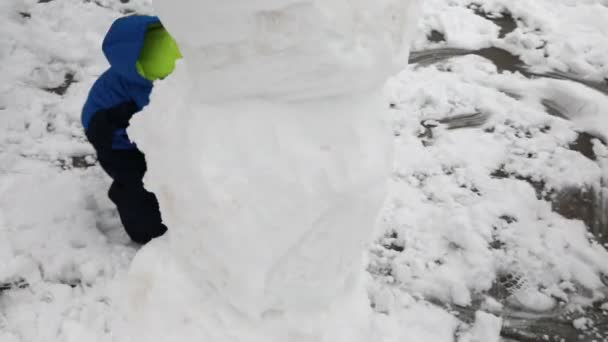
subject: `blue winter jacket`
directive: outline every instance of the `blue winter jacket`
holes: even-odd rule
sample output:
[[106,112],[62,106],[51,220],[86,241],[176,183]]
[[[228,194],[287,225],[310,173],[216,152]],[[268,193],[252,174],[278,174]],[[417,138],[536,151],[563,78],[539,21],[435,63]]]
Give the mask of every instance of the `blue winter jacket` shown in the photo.
[[[98,78],[91,89],[83,109],[81,120],[85,131],[89,131],[89,125],[92,119],[97,113],[121,106],[128,103],[134,104],[135,112],[139,111],[149,103],[149,96],[153,87],[152,82],[140,76],[136,69],[136,63],[143,45],[145,34],[149,25],[161,23],[158,17],[148,16],[130,16],[121,18],[115,21],[107,33],[102,46],[103,51],[111,67]],[[135,145],[130,141],[126,133],[126,128],[122,127],[114,130],[112,134],[112,149],[122,150],[127,149],[134,149]]]

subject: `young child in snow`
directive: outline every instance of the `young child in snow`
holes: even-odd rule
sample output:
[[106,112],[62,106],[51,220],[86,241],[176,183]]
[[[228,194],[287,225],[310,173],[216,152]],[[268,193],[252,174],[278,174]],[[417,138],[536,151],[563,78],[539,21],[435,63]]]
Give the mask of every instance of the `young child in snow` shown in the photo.
[[158,18],[149,16],[130,16],[116,20],[108,31],[103,43],[103,51],[111,67],[100,76],[91,89],[82,112],[82,121],[87,137],[96,150],[99,162],[103,168],[113,181],[108,193],[110,199],[115,203],[125,230],[133,241],[143,244],[165,233],[167,229],[162,223],[158,202],[155,195],[145,190],[142,181],[146,168],[145,157],[128,138],[126,131],[130,118],[149,103],[149,96],[153,87],[153,81],[168,76],[174,69],[175,61],[181,57],[177,44],[163,27]]

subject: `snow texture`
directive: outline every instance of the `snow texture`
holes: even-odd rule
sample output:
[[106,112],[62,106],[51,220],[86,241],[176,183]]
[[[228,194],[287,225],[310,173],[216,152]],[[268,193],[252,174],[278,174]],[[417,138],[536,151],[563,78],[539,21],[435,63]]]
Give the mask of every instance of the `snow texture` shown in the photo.
[[500,334],[502,323],[501,319],[493,315],[478,310],[475,315],[475,321],[474,325],[470,331],[463,335],[457,340],[460,342],[500,342]]
[[[212,166],[201,152],[215,153],[221,141],[229,147],[239,140],[246,150],[260,144],[258,171],[282,172],[268,156],[275,136],[292,148],[301,136],[343,143],[361,138],[357,132],[338,124],[339,117],[319,130],[293,132],[295,114],[281,116],[281,108],[296,103],[300,111],[317,96],[375,89],[381,80],[405,63],[396,59],[378,67],[371,61],[406,53],[393,37],[383,40],[368,35],[373,50],[348,53],[355,26],[348,15],[316,27],[294,47],[292,34],[321,17],[305,2],[257,2],[238,11],[223,5],[234,20],[234,44],[206,51],[220,57],[228,50],[235,53],[230,61],[201,59],[212,64],[180,64],[176,74],[159,84],[151,107],[134,122],[172,144],[159,147],[152,172],[173,175],[166,180],[177,186],[179,176],[192,181],[176,200],[186,223],[172,227],[170,235],[140,250],[130,243],[106,194],[109,184],[80,128],[79,113],[89,87],[107,66],[99,45],[112,20],[127,13],[157,13],[148,1],[2,0],[0,4],[0,201],[0,342],[62,341],[177,340],[200,336],[224,338],[227,321],[235,339],[291,330],[292,336],[323,329],[303,311],[287,317],[267,308],[279,306],[277,298],[295,298],[279,286],[283,282],[308,294],[316,284],[298,281],[294,273],[282,272],[298,258],[281,259],[278,252],[308,254],[277,243],[319,242],[323,252],[307,265],[327,260],[319,270],[303,267],[304,274],[324,274],[341,266],[327,257],[358,252],[343,246],[366,241],[372,232],[343,226],[327,238],[289,239],[287,227],[276,227],[277,235],[264,242],[243,228],[229,245],[219,229],[205,232],[214,236],[202,244],[216,255],[194,259],[187,249],[176,251],[197,214],[225,215],[219,211],[203,212],[204,202],[188,202],[187,196],[200,196],[198,178],[185,174],[198,165],[212,174],[239,175],[241,162],[251,167],[256,159],[231,150],[242,159],[225,159]],[[603,213],[607,212],[608,149],[606,145],[606,117],[607,3],[601,0],[481,0],[473,6],[466,0],[424,0],[412,45],[415,58],[422,50],[445,49],[458,57],[425,60],[394,75],[388,86],[394,148],[394,168],[381,223],[364,264],[360,258],[347,259],[340,270],[353,270],[347,283],[357,285],[325,311],[335,341],[355,341],[347,332],[354,326],[368,331],[369,341],[439,341],[496,339],[498,329],[507,329],[512,311],[549,316],[565,311],[577,313],[594,302],[606,303],[607,252],[587,220],[566,217],[555,210],[559,197],[572,191],[590,197],[603,194]],[[253,270],[269,269],[271,259],[279,259],[271,286],[280,290],[236,305],[252,314],[263,311],[262,319],[233,321],[235,312],[218,293],[241,293],[241,299],[258,290],[263,276]],[[310,65],[325,60],[336,69],[314,69],[328,75],[326,82],[313,83],[299,76],[311,72],[302,60],[253,68],[243,63],[260,58],[281,59],[278,53],[308,53]],[[221,246],[230,249],[243,274],[226,275],[246,282],[213,287],[200,264],[223,265]],[[170,107],[163,99],[181,89],[191,76],[200,82],[174,99],[188,98],[205,86],[198,102],[206,104],[205,120],[217,115],[209,128],[200,124],[184,101]],[[526,73],[495,64],[469,50],[503,48],[527,65]],[[326,183],[338,189],[350,188],[359,176],[380,177],[381,166],[374,171],[356,166],[360,172],[347,179],[350,169],[338,170]],[[573,316],[570,320],[581,336],[604,324],[594,318]],[[278,150],[279,162],[290,162],[312,174],[315,167]],[[265,120],[276,119],[276,126],[265,127],[243,113],[263,110]],[[309,52],[307,42],[319,38],[337,40],[327,48]],[[329,163],[332,150],[309,149],[317,164]],[[379,118],[383,111],[354,110],[352,115],[364,121]],[[242,42],[260,32],[248,30],[258,24],[268,36],[263,41]],[[375,142],[369,152],[383,145],[378,125],[367,139]],[[357,217],[376,211],[370,207],[352,213],[353,227],[364,226]],[[259,5],[270,10],[253,22],[244,20]],[[198,43],[186,48],[185,56],[198,59],[203,45]],[[306,211],[276,197],[274,202],[302,216]],[[330,102],[322,111],[336,113],[352,104]],[[292,75],[290,79],[267,78],[258,87],[253,81],[275,69],[273,76]],[[592,134],[588,151],[575,147],[583,134]],[[245,183],[252,199],[277,193],[254,193],[258,184]],[[318,277],[335,286],[319,293],[326,296],[336,290],[337,278]],[[495,19],[515,18],[511,29],[497,26]],[[281,308],[298,307],[305,301],[282,301]],[[178,32],[182,23],[166,17],[169,28]],[[289,229],[300,222],[277,215]],[[232,192],[205,194],[228,201]],[[326,297],[309,296],[312,310]],[[357,100],[369,107],[376,99],[370,95]],[[234,118],[233,125],[219,123],[222,114]],[[197,78],[211,68],[217,71],[210,79]],[[217,13],[206,13],[206,23],[216,23]],[[360,198],[379,207],[378,196]],[[531,77],[544,72],[563,80]],[[291,182],[294,192],[305,188],[299,180]],[[280,26],[286,36],[270,34]],[[176,134],[170,123],[186,128]],[[163,207],[165,217],[178,216]],[[292,12],[276,15],[286,5]],[[150,173],[148,186],[158,185]],[[389,149],[372,157],[390,156]],[[258,248],[275,243],[273,251]],[[380,40],[390,48],[376,49]],[[184,148],[206,142],[196,150]],[[210,227],[204,221],[191,227]]]
[[164,23],[178,42],[183,53],[187,71],[192,81],[183,90],[192,92],[187,96],[200,99],[206,103],[231,101],[245,97],[265,98],[269,100],[318,98],[374,90],[390,76],[402,69],[409,55],[409,45],[417,19],[417,0],[400,1],[390,0],[376,1],[373,6],[362,0],[306,1],[263,0],[254,2],[234,1],[219,4],[215,2],[191,0],[180,1],[178,7],[174,1],[157,0],[154,4]]

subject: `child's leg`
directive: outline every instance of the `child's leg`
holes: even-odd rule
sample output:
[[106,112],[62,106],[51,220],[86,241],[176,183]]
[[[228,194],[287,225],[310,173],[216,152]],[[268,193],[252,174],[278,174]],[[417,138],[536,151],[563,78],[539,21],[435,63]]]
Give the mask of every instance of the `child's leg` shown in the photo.
[[124,103],[112,108],[96,113],[89,125],[87,132],[87,137],[97,151],[98,159],[102,167],[114,181],[109,192],[110,199],[116,204],[123,226],[133,241],[140,243],[145,243],[156,237],[163,235],[167,229],[162,223],[158,202],[154,195],[144,189],[142,180],[146,170],[146,165],[144,155],[136,149],[128,150],[112,150],[112,134],[118,128],[126,127],[129,117],[135,109],[135,105],[131,103]]
[[145,190],[143,187],[124,185],[114,181],[108,193],[111,200],[116,204],[121,220],[126,231],[133,241],[139,243],[144,244],[148,242],[152,239],[162,235],[167,231],[167,228],[162,224],[157,200],[153,194]]
[[139,150],[113,150],[100,159],[101,165],[114,180],[108,194],[117,207],[121,220],[126,231],[133,241],[143,244],[165,233],[167,229],[162,223],[158,202],[155,195],[144,189],[142,179],[146,169],[145,158]]

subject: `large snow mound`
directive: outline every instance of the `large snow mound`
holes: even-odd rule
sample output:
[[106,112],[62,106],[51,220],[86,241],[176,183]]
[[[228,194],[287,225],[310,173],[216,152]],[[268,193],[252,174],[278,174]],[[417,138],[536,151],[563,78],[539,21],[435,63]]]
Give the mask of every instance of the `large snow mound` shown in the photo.
[[176,253],[184,257],[235,304],[258,312],[276,305],[316,306],[324,303],[342,290],[344,273],[355,265],[361,266],[360,255],[371,234],[375,218],[383,202],[385,185],[390,171],[390,136],[376,115],[383,102],[348,98],[343,101],[330,100],[296,105],[278,105],[265,102],[245,102],[220,106],[185,101],[176,107],[174,99],[179,98],[180,80],[178,76],[159,87],[153,100],[155,104],[134,121],[130,133],[146,153],[149,169],[145,179],[147,187],[158,195],[164,222],[172,228],[168,235]]
[[[219,335],[218,339],[279,341],[302,335],[301,341],[348,340],[363,338],[364,334],[334,327],[339,320],[353,322],[371,312],[360,281],[365,247],[371,240],[376,219],[384,202],[392,161],[390,131],[386,123],[388,107],[380,89],[388,77],[406,64],[416,1],[385,1],[371,6],[359,1],[239,2],[212,5],[206,2],[182,1],[178,7],[174,2],[158,1],[155,5],[163,22],[179,42],[185,58],[171,77],[156,85],[149,108],[132,120],[129,133],[146,155],[148,170],[145,180],[147,188],[157,194],[164,222],[171,228],[166,242],[155,243],[139,256],[133,269],[135,289],[142,279],[158,279],[157,268],[146,266],[157,262],[151,249],[175,259],[189,277],[179,289],[197,288],[215,303],[213,311],[203,307],[197,317],[222,317],[225,323],[199,336]],[[135,310],[158,311],[166,302],[177,303],[179,299],[159,301],[151,291]],[[255,327],[235,338],[229,325],[243,321]],[[134,313],[133,320],[146,323],[148,319]]]

